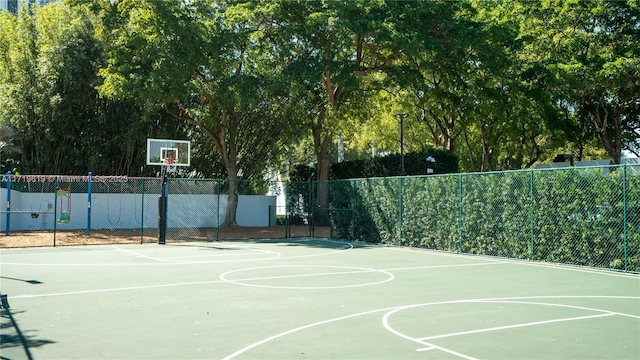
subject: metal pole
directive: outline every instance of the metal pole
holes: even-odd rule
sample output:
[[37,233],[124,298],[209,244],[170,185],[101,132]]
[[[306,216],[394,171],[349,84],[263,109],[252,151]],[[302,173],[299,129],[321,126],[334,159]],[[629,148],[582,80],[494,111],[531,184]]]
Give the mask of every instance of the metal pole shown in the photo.
[[310,181],[309,186],[311,189],[310,206],[311,217],[310,221],[311,227],[311,237],[315,237],[315,214],[316,210],[315,203],[317,184],[317,180],[313,180],[315,181]]
[[10,207],[11,199],[11,177],[12,179],[11,171],[8,171],[7,175],[7,194],[6,215],[6,230],[5,235],[8,236],[10,235],[10,218],[11,212],[10,214],[11,206]]
[[87,207],[88,205],[87,212],[87,235],[91,235],[91,206],[92,200],[91,202],[92,194],[92,172],[88,172],[88,200]]
[[[56,175],[54,182],[53,192],[54,194],[54,211],[53,232],[54,230],[53,239],[53,245],[55,248],[56,244],[58,218],[59,214],[58,211],[58,207],[57,203],[58,199],[58,194],[59,180],[57,176]],[[62,210],[62,208],[60,208],[60,213]]]
[[160,196],[158,200],[158,209],[159,213],[158,221],[159,235],[159,239],[158,243],[162,245],[166,244],[166,234],[167,226],[166,215],[167,215],[166,210],[167,205],[166,192],[167,183],[166,170],[164,165],[161,172],[162,183],[161,184],[161,192]]
[[404,155],[404,119],[409,115],[405,113],[396,114],[396,115],[400,120],[400,137],[401,159],[401,176],[405,176]]
[[403,231],[403,178],[399,176],[398,191],[398,200],[399,198],[398,206],[398,235],[399,243],[398,245],[402,246],[403,244],[402,229]]
[[[284,182],[285,198],[285,238],[290,238],[290,222],[291,224],[290,215],[291,217],[290,211],[291,211],[290,207],[290,203],[291,191],[290,187],[291,182],[288,180]],[[277,216],[277,210],[276,212],[276,218]]]
[[217,202],[217,215],[216,230],[216,240],[219,241],[220,239],[220,202],[221,184],[221,180],[216,180],[216,184]]
[[352,186],[351,207],[351,239],[349,240],[355,240],[355,217],[356,197],[356,180],[352,180]]
[[400,118],[401,122],[401,175],[404,176],[405,174],[404,154],[404,118],[406,117],[406,113],[405,116],[401,116]]
[[461,173],[458,176],[459,205],[458,207],[459,211],[458,216],[459,221],[458,225],[459,253],[463,253],[463,178]]
[[622,170],[623,176],[622,174],[623,190],[623,241],[624,263],[624,270],[628,272],[628,244],[627,221],[627,214],[628,210],[627,203],[627,166],[625,163]]
[[534,229],[535,225],[534,210],[535,203],[534,194],[534,175],[533,170],[530,170],[529,177],[529,188],[530,204],[529,208],[530,232],[530,260],[533,260],[535,253],[535,233]]
[[142,177],[141,184],[141,218],[140,225],[141,223],[140,234],[140,243],[143,244],[144,240],[144,224],[145,220],[144,215],[145,215],[144,211],[145,201],[145,187],[144,189],[145,184],[144,183],[145,179],[143,178]]

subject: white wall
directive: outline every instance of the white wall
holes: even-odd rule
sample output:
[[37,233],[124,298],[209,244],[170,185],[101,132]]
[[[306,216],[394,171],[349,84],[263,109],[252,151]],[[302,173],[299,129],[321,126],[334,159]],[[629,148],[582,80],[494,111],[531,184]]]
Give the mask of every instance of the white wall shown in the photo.
[[[146,194],[143,199],[141,194],[100,194],[92,194],[91,205],[91,229],[119,229],[158,228],[158,194]],[[218,195],[196,195],[170,194],[168,208],[168,228],[217,227],[224,219],[226,213],[227,195],[219,195],[220,203],[218,207]],[[20,211],[25,213],[14,213],[10,215],[10,231],[29,230],[53,230],[55,218],[54,210],[59,213],[61,208],[59,202],[52,193],[23,193],[11,190],[11,211]],[[238,225],[247,227],[270,226],[275,224],[275,219],[270,219],[269,211],[276,205],[276,196],[240,195],[236,216]],[[57,228],[62,230],[77,229],[87,229],[88,219],[88,202],[87,193],[72,193],[70,220],[68,224],[56,224]],[[6,215],[7,193],[6,189],[0,189],[0,202],[3,206],[0,216],[0,231],[6,231]],[[66,198],[64,198],[62,208],[66,208]],[[31,213],[39,213],[37,218],[32,217]]]

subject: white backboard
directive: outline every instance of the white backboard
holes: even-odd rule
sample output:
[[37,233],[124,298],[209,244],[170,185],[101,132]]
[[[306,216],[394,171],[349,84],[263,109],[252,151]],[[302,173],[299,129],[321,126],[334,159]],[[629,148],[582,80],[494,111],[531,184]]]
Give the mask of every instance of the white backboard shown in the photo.
[[146,165],[157,165],[159,166],[166,165],[165,158],[172,158],[174,162],[170,165],[177,166],[190,166],[190,141],[183,140],[161,139],[153,139],[149,138],[147,141],[147,148]]

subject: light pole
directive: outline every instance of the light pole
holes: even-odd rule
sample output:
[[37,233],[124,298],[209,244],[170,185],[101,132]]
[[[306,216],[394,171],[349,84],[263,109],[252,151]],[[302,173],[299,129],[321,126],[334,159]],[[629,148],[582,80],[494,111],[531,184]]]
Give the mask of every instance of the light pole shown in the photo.
[[401,176],[405,176],[404,155],[404,119],[409,115],[405,113],[400,113],[395,115],[400,119],[400,137],[401,159]]

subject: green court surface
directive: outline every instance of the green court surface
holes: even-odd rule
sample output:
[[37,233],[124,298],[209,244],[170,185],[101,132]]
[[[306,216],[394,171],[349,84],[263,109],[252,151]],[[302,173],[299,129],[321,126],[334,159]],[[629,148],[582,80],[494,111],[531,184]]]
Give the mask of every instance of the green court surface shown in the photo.
[[155,245],[136,245],[0,250],[0,291],[7,296],[1,325],[1,359],[640,359],[640,276],[598,270],[413,249],[313,239],[294,239]]

